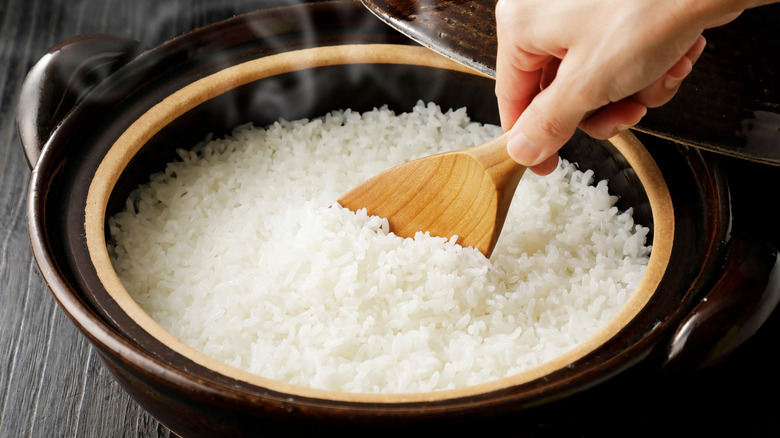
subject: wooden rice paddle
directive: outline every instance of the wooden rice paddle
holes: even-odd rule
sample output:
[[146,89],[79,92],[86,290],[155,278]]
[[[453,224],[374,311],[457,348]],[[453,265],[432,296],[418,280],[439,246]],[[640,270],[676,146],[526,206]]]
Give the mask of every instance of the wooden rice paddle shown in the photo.
[[413,237],[418,231],[429,232],[431,236],[448,237],[457,236],[457,242],[466,247],[471,246],[482,252],[486,257],[490,257],[501,231],[516,188],[525,170],[524,166],[517,164],[506,152],[507,133],[485,144],[461,150],[424,157],[392,168],[364,182],[341,197],[338,201],[340,205],[354,211],[366,208],[368,214],[388,218],[391,233],[404,237]]

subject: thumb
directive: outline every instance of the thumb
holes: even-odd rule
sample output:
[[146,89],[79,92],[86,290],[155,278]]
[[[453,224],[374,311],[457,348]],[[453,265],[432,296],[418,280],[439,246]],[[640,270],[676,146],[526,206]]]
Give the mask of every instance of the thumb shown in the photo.
[[528,167],[532,167],[544,162],[555,154],[572,136],[580,123],[591,108],[584,105],[578,105],[572,97],[577,92],[568,92],[558,81],[554,80],[551,85],[536,95],[511,128],[507,146],[507,151],[512,158],[519,163]]

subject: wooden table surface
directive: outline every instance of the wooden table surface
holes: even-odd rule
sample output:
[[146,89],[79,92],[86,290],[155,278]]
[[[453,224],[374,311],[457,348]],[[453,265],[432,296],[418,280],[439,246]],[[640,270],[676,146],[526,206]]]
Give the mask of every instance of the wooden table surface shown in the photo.
[[[110,33],[132,38],[152,47],[187,30],[245,12],[282,2],[274,0],[0,0],[0,354],[4,360],[0,369],[0,437],[165,437],[173,435],[134,402],[113,379],[77,328],[58,306],[43,281],[32,256],[27,235],[26,202],[30,171],[24,158],[15,127],[15,113],[20,85],[26,73],[48,47],[72,35],[94,32]],[[638,382],[636,391],[628,390],[620,400],[593,400],[606,406],[602,416],[574,423],[572,436],[653,435],[677,436],[678,432],[746,437],[780,436],[780,378],[774,358],[780,326],[776,312],[759,332],[722,364],[677,380],[650,375]],[[725,159],[737,203],[768,237],[778,243],[777,220],[756,205],[756,201],[777,203],[780,184],[780,169]],[[555,425],[538,425],[539,435],[546,435]],[[759,194],[750,190],[756,183],[763,187]]]

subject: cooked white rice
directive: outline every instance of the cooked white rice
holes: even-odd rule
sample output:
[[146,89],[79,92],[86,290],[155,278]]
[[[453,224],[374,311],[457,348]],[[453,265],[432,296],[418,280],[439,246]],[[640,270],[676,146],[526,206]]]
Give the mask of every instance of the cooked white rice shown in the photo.
[[413,392],[457,388],[505,377],[550,360],[586,339],[615,314],[639,283],[651,249],[644,244],[649,229],[634,224],[631,211],[619,212],[604,180],[594,184],[592,171],[581,171],[563,160],[554,174],[541,178],[528,171],[520,183],[501,237],[491,259],[445,239],[419,234],[413,239],[403,239],[388,233],[386,220],[343,209],[333,202],[351,187],[389,167],[420,156],[481,143],[500,134],[500,128],[471,122],[464,109],[443,113],[437,105],[420,103],[410,112],[397,115],[385,108],[367,112],[337,111],[315,120],[281,121],[264,129],[241,125],[228,137],[204,142],[191,150],[179,150],[180,159],[131,195],[125,210],[109,220],[113,243],[108,247],[118,275],[131,295],[154,320],[185,343],[225,363],[268,378],[309,387],[354,392]]

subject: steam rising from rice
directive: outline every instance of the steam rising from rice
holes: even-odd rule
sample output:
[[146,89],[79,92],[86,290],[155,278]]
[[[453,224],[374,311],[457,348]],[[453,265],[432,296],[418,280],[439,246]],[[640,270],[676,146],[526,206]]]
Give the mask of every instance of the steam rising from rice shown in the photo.
[[263,129],[241,125],[227,138],[209,139],[191,150],[179,150],[180,159],[131,194],[125,209],[110,220],[112,262],[129,293],[154,320],[190,346],[231,365],[275,380],[311,387],[354,392],[411,392],[450,389],[495,380],[546,362],[586,339],[615,314],[636,287],[647,263],[650,249],[645,243],[648,228],[633,224],[631,211],[619,212],[604,180],[594,184],[592,171],[581,171],[563,160],[554,174],[541,178],[528,171],[520,184],[501,237],[491,259],[446,239],[420,234],[405,240],[388,233],[386,220],[343,209],[333,202],[351,187],[389,167],[413,158],[481,143],[500,134],[500,128],[471,122],[464,109],[443,113],[437,105],[420,103],[410,112],[397,115],[385,108],[362,113],[338,110],[316,120],[282,121]]

